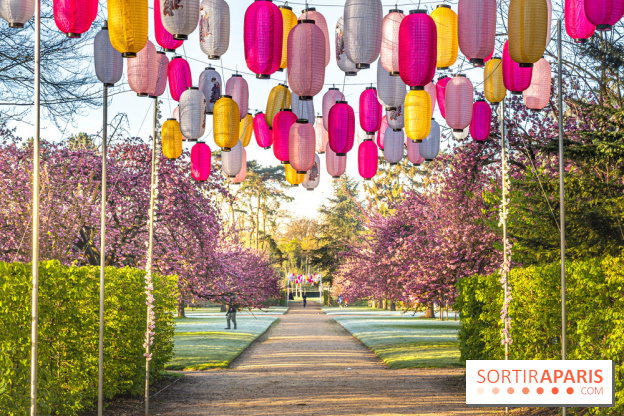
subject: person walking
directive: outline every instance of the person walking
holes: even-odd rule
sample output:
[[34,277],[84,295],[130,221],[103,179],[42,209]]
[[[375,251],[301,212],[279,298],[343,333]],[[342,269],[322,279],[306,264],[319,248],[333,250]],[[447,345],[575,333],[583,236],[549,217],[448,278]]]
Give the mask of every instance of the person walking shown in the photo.
[[230,300],[229,304],[227,312],[226,311],[227,326],[228,327],[224,329],[231,329],[231,323],[232,321],[235,330],[237,329],[237,325],[236,316],[237,311],[232,302]]
[[303,306],[305,309],[307,302],[307,296],[305,292],[304,293],[302,296],[303,302]]

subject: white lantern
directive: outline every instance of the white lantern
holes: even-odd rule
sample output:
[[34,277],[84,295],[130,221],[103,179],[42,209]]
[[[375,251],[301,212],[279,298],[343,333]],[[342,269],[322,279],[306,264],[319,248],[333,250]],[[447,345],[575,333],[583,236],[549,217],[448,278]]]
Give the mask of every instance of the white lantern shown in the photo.
[[315,113],[313,100],[301,100],[298,95],[293,92],[291,94],[291,107],[298,119],[304,119],[311,123],[314,123],[315,117]]
[[29,21],[34,16],[35,4],[35,0],[0,0],[0,17],[1,17],[8,22],[11,28],[23,28],[25,23]]
[[157,51],[156,63],[157,65],[157,78],[155,88],[149,92],[149,98],[156,98],[160,96],[165,92],[167,84],[168,76],[168,68],[169,60],[166,55],[164,51]]
[[400,76],[392,76],[382,65],[380,59],[377,64],[377,89],[378,101],[388,110],[392,110],[399,106],[403,105],[405,100],[407,87],[405,83],[402,80]]
[[385,131],[384,146],[384,156],[386,160],[390,165],[394,165],[400,162],[404,155],[404,132],[401,130],[396,130],[389,128]]
[[237,144],[228,152],[221,152],[222,170],[225,175],[229,178],[235,178],[240,172],[242,168],[243,156],[243,151],[244,149],[241,141],[239,140]]
[[243,119],[248,114],[249,92],[248,84],[241,74],[235,74],[226,82],[226,95],[231,96],[234,101],[238,104],[240,115],[240,119]]
[[303,187],[309,191],[313,191],[319,185],[320,181],[320,157],[316,153],[314,164],[312,168],[308,170],[302,183]]
[[206,123],[206,114],[205,116],[206,101],[203,93],[196,87],[190,87],[181,94],[179,104],[180,127],[183,136],[190,140],[196,140],[204,135]]
[[199,38],[201,50],[207,55],[209,59],[217,60],[229,49],[230,27],[230,10],[228,5],[225,0],[203,0],[200,5],[199,12]]
[[387,121],[389,127],[395,130],[399,130],[405,128],[404,114],[403,103],[402,105],[397,106],[395,110],[386,111],[386,115]]
[[431,121],[431,126],[429,134],[420,144],[420,153],[426,161],[431,161],[436,158],[439,153],[440,143],[440,127],[438,123],[433,119]]
[[464,139],[469,136],[469,126],[465,128],[460,132],[455,132],[453,129],[452,133],[455,138],[459,140]]
[[179,40],[186,40],[191,33],[196,29],[199,19],[199,0],[160,0],[161,18],[163,26],[168,32],[172,34],[174,39]]
[[335,31],[335,36],[336,58],[339,69],[345,72],[345,76],[356,76],[359,70],[356,66],[347,56],[345,52],[344,45],[344,18],[341,16],[337,23]]
[[379,57],[381,46],[383,14],[383,9],[381,0],[347,0],[344,9],[344,33],[345,51],[347,56],[352,62],[356,63],[356,67],[360,69],[367,68]]
[[206,113],[209,114],[213,113],[214,106],[218,99],[221,98],[222,92],[222,79],[218,72],[213,67],[206,67],[199,77],[199,89],[204,95],[206,99]]
[[229,178],[229,181],[234,184],[238,185],[243,182],[246,178],[247,170],[247,161],[246,150],[243,146],[242,153],[242,160],[241,169],[239,173],[233,178]]
[[105,86],[111,87],[120,80],[123,74],[123,59],[121,53],[114,49],[110,41],[108,29],[106,23],[94,38],[94,61],[96,76]]

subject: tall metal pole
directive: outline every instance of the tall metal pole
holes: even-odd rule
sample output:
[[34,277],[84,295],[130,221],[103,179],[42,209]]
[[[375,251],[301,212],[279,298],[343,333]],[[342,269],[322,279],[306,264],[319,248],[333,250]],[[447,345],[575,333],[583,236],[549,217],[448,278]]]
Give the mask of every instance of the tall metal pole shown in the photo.
[[105,288],[106,232],[106,216],[107,194],[107,112],[108,86],[104,83],[103,90],[103,116],[102,149],[101,208],[101,231],[100,254],[100,300],[99,323],[99,341],[98,372],[98,416],[102,416],[103,412],[103,351],[104,329],[104,308]]
[[34,26],[35,31],[34,48],[34,91],[35,133],[33,143],[33,185],[32,208],[32,287],[31,332],[31,395],[30,416],[36,416],[37,412],[37,396],[38,326],[38,302],[39,280],[39,244],[40,190],[40,44],[41,38],[40,34],[41,26],[41,5],[40,0],[35,1]]
[[[558,115],[559,137],[559,186],[560,208],[560,246],[561,268],[561,347],[562,360],[566,360],[566,287],[565,264],[565,217],[564,194],[564,182],[563,139],[563,108],[562,85],[562,27],[560,18],[557,22],[558,39],[557,37],[558,63]],[[567,414],[566,407],[562,407],[562,412],[563,416]]]
[[[501,170],[502,186],[501,209],[503,233],[503,247],[504,261],[502,271],[503,271],[505,302],[507,302],[508,284],[507,264],[508,260],[507,233],[507,216],[506,212],[507,200],[507,158],[505,134],[505,101],[504,97],[500,104],[499,110],[501,135]],[[508,360],[509,356],[509,346],[508,342],[505,342],[505,360]],[[505,317],[504,327],[506,335],[509,330],[509,324],[507,318]],[[505,406],[505,413],[509,413],[509,408]]]

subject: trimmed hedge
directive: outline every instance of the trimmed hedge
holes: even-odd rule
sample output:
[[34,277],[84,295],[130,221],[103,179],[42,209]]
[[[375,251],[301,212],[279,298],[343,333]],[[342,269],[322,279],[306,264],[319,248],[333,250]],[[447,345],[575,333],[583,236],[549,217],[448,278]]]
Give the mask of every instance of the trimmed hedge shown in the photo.
[[[74,415],[81,410],[92,407],[97,397],[99,319],[99,267],[83,267],[63,266],[57,261],[45,261],[40,263],[39,313],[38,415]],[[121,393],[138,394],[144,390],[145,362],[143,343],[146,328],[145,271],[127,267],[122,269],[106,267],[106,277],[104,363],[104,395],[109,398]],[[0,408],[3,415],[27,415],[30,394],[31,268],[29,264],[0,262]],[[157,321],[153,357],[150,366],[151,374],[156,378],[161,375],[173,352],[174,319],[173,314],[177,300],[177,277],[154,275],[155,308]]]
[[[616,408],[591,408],[592,414],[609,415],[624,415],[624,259],[607,257],[566,263],[567,313],[567,358],[572,360],[609,359],[615,361],[616,395]],[[511,334],[514,343],[510,346],[510,360],[557,359],[561,358],[560,263],[511,270],[509,277],[513,298],[509,312],[512,319]],[[500,333],[503,324],[500,319],[503,297],[498,275],[482,276],[467,277],[457,284],[459,295],[456,305],[462,316],[462,327],[459,333],[461,356],[462,361],[470,359],[504,359]]]

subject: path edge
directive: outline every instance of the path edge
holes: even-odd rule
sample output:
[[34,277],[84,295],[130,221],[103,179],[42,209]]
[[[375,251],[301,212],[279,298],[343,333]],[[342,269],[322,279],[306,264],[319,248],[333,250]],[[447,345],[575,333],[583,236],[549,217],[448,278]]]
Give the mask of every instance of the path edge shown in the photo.
[[237,355],[232,359],[226,368],[231,369],[232,367],[240,357],[257,343],[264,341],[265,336],[269,331],[271,329],[281,321],[281,318],[277,318],[260,334],[245,348]]
[[359,342],[362,345],[370,352],[374,354],[374,355],[381,364],[387,369],[392,370],[396,370],[393,368],[382,359],[377,353],[364,343],[364,342],[351,332],[339,322],[332,317],[330,317],[331,321],[332,321],[345,331],[353,338]]

